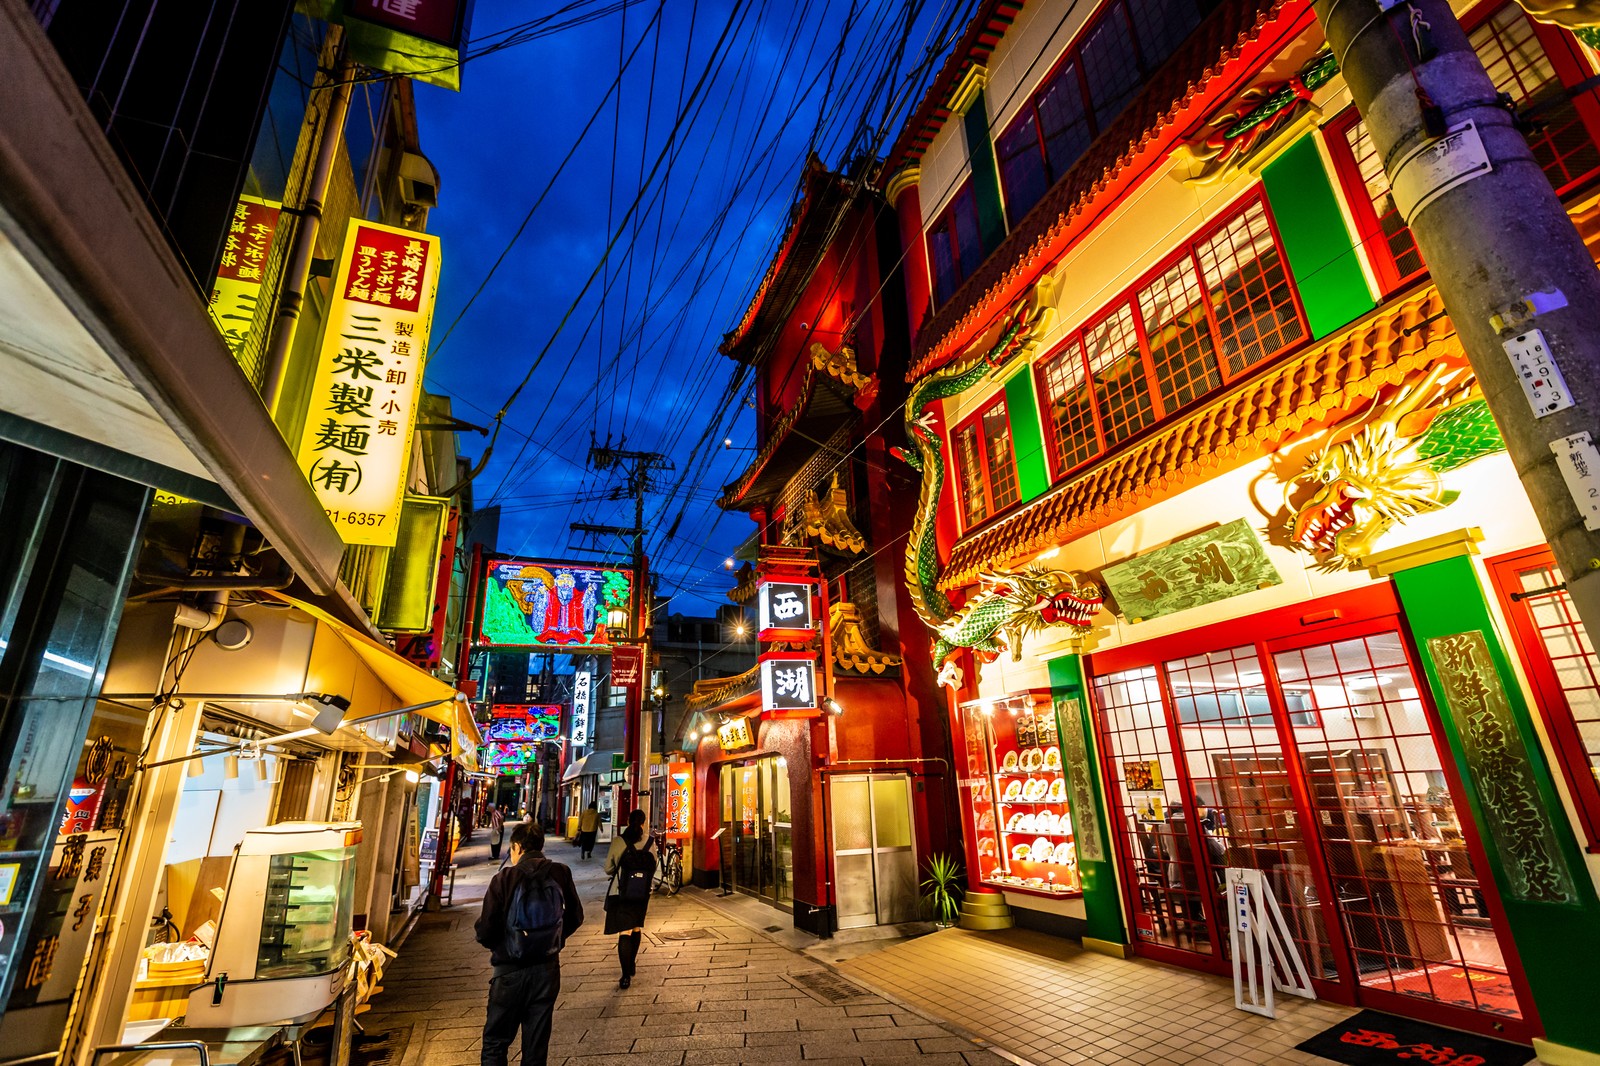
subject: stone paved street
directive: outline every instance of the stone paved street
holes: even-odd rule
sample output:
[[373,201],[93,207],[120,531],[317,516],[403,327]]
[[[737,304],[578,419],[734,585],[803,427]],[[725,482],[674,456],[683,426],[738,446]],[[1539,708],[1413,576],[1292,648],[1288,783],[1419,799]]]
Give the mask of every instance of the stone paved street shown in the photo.
[[[603,935],[601,848],[589,863],[578,862],[576,849],[553,840],[546,854],[573,867],[587,918],[562,955],[563,990],[558,1004],[550,1060],[552,1066],[586,1066],[624,1062],[638,1066],[804,1061],[840,1066],[910,1062],[941,1064],[999,1064],[1006,1060],[905,1007],[864,992],[842,1005],[827,1005],[786,979],[803,975],[831,975],[831,970],[706,905],[703,894],[687,889],[677,897],[653,899],[633,987],[619,991],[615,938]],[[389,1060],[399,1066],[465,1066],[478,1061],[489,967],[487,952],[474,943],[472,931],[484,887],[493,871],[482,844],[462,849],[454,906],[421,917],[385,975],[383,989],[361,1020],[368,1033],[395,1032],[404,1053]],[[671,940],[674,933],[694,933],[697,939]]]

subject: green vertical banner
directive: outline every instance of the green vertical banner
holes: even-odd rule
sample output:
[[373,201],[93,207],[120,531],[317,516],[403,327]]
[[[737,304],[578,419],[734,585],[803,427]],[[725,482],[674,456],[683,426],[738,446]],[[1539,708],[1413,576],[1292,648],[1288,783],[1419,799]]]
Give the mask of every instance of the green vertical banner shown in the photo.
[[1103,802],[1104,797],[1082,670],[1081,657],[1075,654],[1048,660],[1053,701],[1057,713],[1063,768],[1068,780],[1068,795],[1086,914],[1087,938],[1118,946],[1127,943]]
[[1359,262],[1313,135],[1306,135],[1297,141],[1263,169],[1262,178],[1275,222],[1314,338],[1321,338],[1372,310],[1375,302]]
[[1045,456],[1045,444],[1031,368],[1026,366],[1006,382],[1004,389],[1021,501],[1025,503],[1044,493],[1050,486],[1049,465]]
[[1471,558],[1460,554],[1392,574],[1407,621],[1418,647],[1452,757],[1460,772],[1467,806],[1480,836],[1516,948],[1549,1042],[1600,1055],[1600,1027],[1594,1023],[1596,1000],[1592,983],[1574,975],[1590,972],[1600,953],[1600,907],[1563,809],[1520,688],[1496,631]]
[[978,211],[979,228],[985,257],[994,252],[1005,238],[1007,230],[1001,195],[997,164],[989,132],[985,93],[980,88],[962,118],[968,147],[974,194]]

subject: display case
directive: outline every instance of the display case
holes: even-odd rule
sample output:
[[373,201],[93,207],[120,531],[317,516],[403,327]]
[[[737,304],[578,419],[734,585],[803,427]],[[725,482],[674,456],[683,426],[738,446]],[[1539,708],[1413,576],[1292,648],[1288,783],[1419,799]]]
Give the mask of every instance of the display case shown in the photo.
[[1080,895],[1081,889],[1067,778],[1063,765],[1057,719],[1048,698],[1023,695],[996,701],[980,700],[963,706],[971,798],[970,809],[981,882],[997,887],[1056,896]]
[[361,823],[286,822],[247,832],[236,854],[204,983],[189,995],[187,1025],[225,1027],[306,1020],[325,1008],[341,991],[350,954],[356,845],[361,841]]

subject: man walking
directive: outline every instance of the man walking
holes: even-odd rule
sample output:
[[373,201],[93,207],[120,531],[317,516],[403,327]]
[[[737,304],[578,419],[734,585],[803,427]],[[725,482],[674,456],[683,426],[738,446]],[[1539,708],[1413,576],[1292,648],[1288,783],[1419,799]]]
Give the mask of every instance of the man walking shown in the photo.
[[583,908],[568,867],[543,857],[544,832],[537,824],[516,824],[510,835],[510,863],[490,881],[475,929],[477,942],[490,949],[493,968],[481,1054],[481,1066],[506,1066],[508,1048],[520,1027],[522,1036],[522,1063],[526,1066],[543,1066],[547,1061],[555,1004],[560,988],[559,950],[566,940],[583,922]]

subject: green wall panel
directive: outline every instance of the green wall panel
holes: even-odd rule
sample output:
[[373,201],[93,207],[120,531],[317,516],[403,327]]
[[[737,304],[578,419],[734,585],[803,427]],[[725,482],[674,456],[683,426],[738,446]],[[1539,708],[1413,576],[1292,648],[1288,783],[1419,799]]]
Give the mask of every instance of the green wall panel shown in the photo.
[[[1111,943],[1126,944],[1122,909],[1111,852],[1115,845],[1107,829],[1096,739],[1085,689],[1080,655],[1069,655],[1047,661],[1052,693],[1058,709],[1063,763],[1070,776],[1074,768],[1073,724],[1065,717],[1075,705],[1078,711],[1078,727],[1081,731],[1087,790],[1079,790],[1069,779],[1069,795],[1085,903],[1087,936]],[[1099,861],[1085,858],[1085,848],[1090,844],[1084,831],[1092,819],[1102,857]],[[1081,809],[1086,798],[1090,810]]]
[[1007,232],[1001,197],[997,165],[988,127],[985,93],[980,89],[963,118],[964,128],[968,146],[974,193],[978,211],[980,232],[985,256],[991,254],[1005,238]]
[[1004,388],[1018,478],[1018,485],[1022,502],[1026,502],[1040,495],[1050,487],[1049,467],[1045,455],[1042,428],[1031,368],[1027,366],[1008,380]]
[[[1595,1024],[1596,995],[1592,982],[1573,975],[1590,972],[1600,953],[1600,905],[1555,787],[1522,693],[1496,631],[1474,567],[1469,558],[1458,555],[1394,574],[1393,580],[1425,670],[1453,758],[1462,777],[1467,810],[1477,827],[1547,1039],[1561,1045],[1600,1054],[1600,1027]],[[1471,646],[1472,660],[1449,659],[1453,647]],[[1530,884],[1527,871],[1539,872],[1542,889]],[[1473,722],[1472,735],[1463,737],[1462,722]]]
[[1321,338],[1371,310],[1376,305],[1357,258],[1327,172],[1312,135],[1305,135],[1265,168],[1262,177],[1273,214],[1314,338]]

